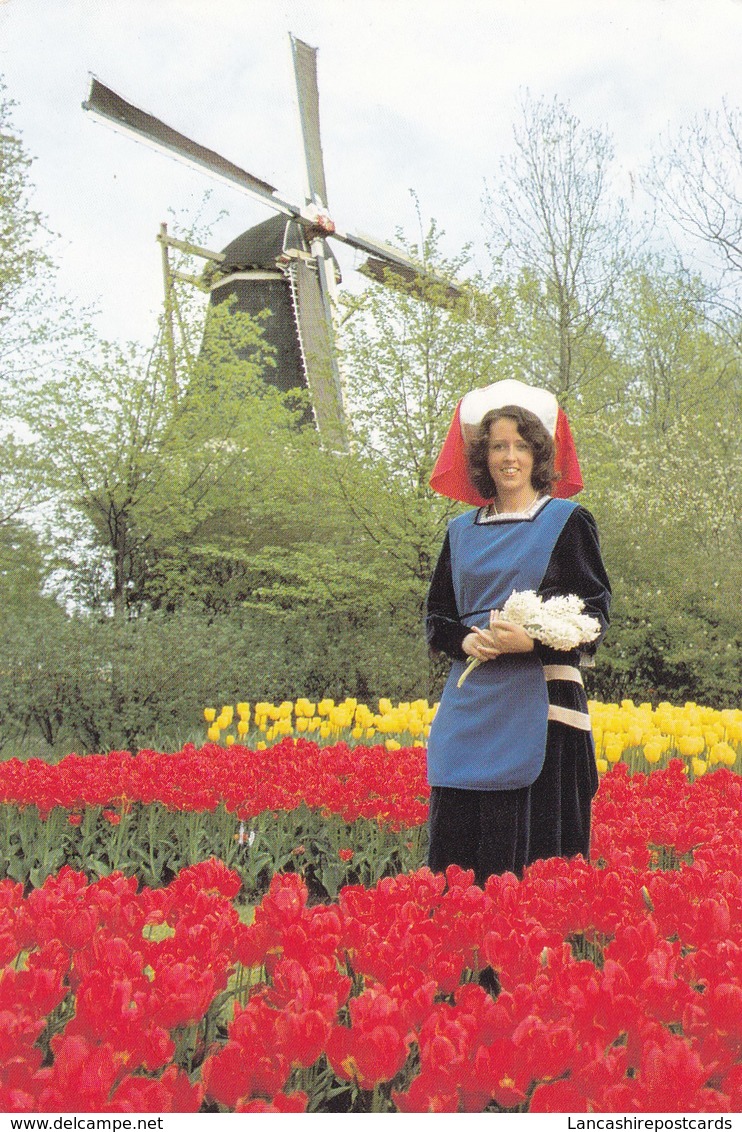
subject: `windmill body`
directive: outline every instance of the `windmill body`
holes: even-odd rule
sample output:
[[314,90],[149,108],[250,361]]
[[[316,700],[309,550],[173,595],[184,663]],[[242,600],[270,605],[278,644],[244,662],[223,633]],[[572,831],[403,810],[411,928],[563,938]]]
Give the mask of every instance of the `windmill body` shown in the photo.
[[[215,306],[229,300],[234,300],[234,309],[244,312],[255,318],[263,312],[270,311],[270,315],[263,324],[264,338],[273,351],[275,366],[264,378],[285,392],[306,385],[306,376],[297,326],[289,270],[281,262],[284,235],[290,221],[279,215],[244,233],[224,249],[223,272],[211,286],[210,303]],[[277,231],[265,234],[266,225]],[[270,246],[278,243],[277,249]]]
[[347,449],[347,424],[341,379],[334,343],[334,295],[341,276],[328,241],[334,238],[370,256],[360,271],[385,282],[392,271],[406,284],[420,277],[420,265],[404,253],[379,240],[340,229],[330,217],[320,136],[316,49],[291,36],[306,167],[307,193],[303,206],[291,202],[273,186],[211,150],[195,142],[129,102],[94,77],[84,109],[131,136],[231,183],[273,209],[277,215],[243,233],[225,248],[218,275],[212,285],[211,303],[219,303],[235,294],[237,307],[254,315],[268,308],[271,312],[265,331],[268,342],[275,348],[277,365],[265,378],[283,389],[302,387],[309,390],[315,422],[325,443],[333,449]]
[[[265,339],[274,352],[275,367],[266,372],[265,379],[285,392],[297,388],[309,388],[313,414],[320,432],[337,444],[343,442],[342,391],[331,357],[332,341],[328,341],[326,313],[321,303],[317,261],[306,235],[306,229],[292,218],[279,214],[247,230],[223,249],[217,276],[211,286],[211,303],[216,305],[233,298],[236,309],[255,317],[268,309],[270,313],[263,325]],[[334,286],[341,282],[340,269],[328,247]]]

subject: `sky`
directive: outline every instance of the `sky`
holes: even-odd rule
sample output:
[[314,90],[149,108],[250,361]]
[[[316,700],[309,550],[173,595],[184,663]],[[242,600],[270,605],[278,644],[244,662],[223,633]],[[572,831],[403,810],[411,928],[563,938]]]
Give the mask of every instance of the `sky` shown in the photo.
[[[340,226],[392,242],[397,227],[413,240],[420,234],[412,195],[416,192],[424,222],[433,217],[445,233],[442,250],[451,255],[471,243],[477,267],[487,268],[482,202],[485,183],[496,185],[500,161],[510,150],[521,94],[561,99],[585,126],[608,130],[616,146],[617,187],[628,196],[655,144],[700,111],[719,109],[723,98],[739,106],[742,81],[742,0],[457,0],[217,0],[0,0],[0,72],[16,105],[12,118],[33,161],[34,203],[57,234],[54,252],[64,293],[99,310],[98,327],[106,337],[148,341],[162,297],[161,253],[155,239],[161,222],[199,211],[205,191],[212,190],[204,215],[216,218],[209,244],[217,249],[271,214],[270,208],[117,132],[82,111],[92,73],[127,99],[275,186],[300,204],[304,196],[304,167],[288,32],[318,48],[321,126],[330,211]],[[334,244],[347,285],[358,286],[358,254]]]

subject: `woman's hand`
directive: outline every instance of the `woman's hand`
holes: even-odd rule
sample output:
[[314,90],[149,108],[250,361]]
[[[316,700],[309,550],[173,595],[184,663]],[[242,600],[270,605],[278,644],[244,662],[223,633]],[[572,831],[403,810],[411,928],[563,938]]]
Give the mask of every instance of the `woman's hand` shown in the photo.
[[491,621],[491,631],[498,654],[511,653],[527,653],[534,650],[534,641],[522,626],[505,620],[495,613]]
[[475,626],[462,642],[462,649],[469,656],[483,662],[494,659],[499,653],[490,630],[482,630]]
[[534,641],[522,626],[502,619],[498,611],[493,611],[490,616],[490,627],[484,630],[474,626],[471,632],[463,639],[462,648],[465,653],[483,662],[494,659],[501,654],[527,653],[533,651]]

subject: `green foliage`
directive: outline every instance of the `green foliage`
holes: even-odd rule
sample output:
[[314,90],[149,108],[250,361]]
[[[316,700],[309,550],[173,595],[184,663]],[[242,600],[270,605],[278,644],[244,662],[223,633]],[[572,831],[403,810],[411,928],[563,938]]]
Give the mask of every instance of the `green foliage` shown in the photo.
[[596,694],[601,698],[637,697],[654,702],[665,700],[681,703],[690,700],[720,708],[734,705],[738,694],[742,639],[738,597],[741,584],[739,529],[729,518],[735,504],[715,482],[731,469],[709,451],[705,460],[685,454],[673,445],[667,458],[673,468],[679,460],[686,480],[675,478],[676,492],[670,491],[671,478],[662,478],[663,458],[660,452],[647,454],[647,465],[656,471],[653,484],[648,476],[644,492],[627,477],[641,474],[643,460],[621,460],[616,471],[616,492],[605,494],[595,507],[601,526],[606,562],[614,585],[613,626],[604,645],[596,675]]
[[738,596],[742,585],[739,484],[742,470],[738,440],[742,419],[739,360],[730,337],[707,320],[708,288],[698,279],[653,257],[642,262],[624,279],[617,328],[620,346],[618,362],[623,373],[623,397],[595,418],[579,418],[575,430],[588,488],[584,501],[598,517],[607,566],[614,585],[613,625],[600,654],[592,685],[598,698],[638,697],[655,702],[694,700],[714,706],[729,706],[737,695],[741,628]]
[[8,98],[5,84],[0,77],[0,329],[5,337],[10,320],[18,311],[22,296],[27,295],[32,281],[38,272],[48,270],[50,266],[49,258],[39,245],[39,232],[44,230],[42,217],[31,205],[28,176],[31,161],[12,123],[12,109],[15,103]]
[[68,618],[57,608],[19,618],[5,618],[0,634],[3,662],[0,671],[0,733],[7,757],[23,749],[43,755],[151,747],[177,747],[189,734],[202,739],[204,705],[263,700],[275,702],[296,698],[297,692],[317,698],[354,696],[368,702],[386,694],[404,700],[426,694],[427,669],[422,634],[398,628],[376,612],[361,611],[353,620],[318,609],[250,610],[208,618],[203,613],[184,611],[145,615],[133,620],[83,617]]
[[8,520],[0,525],[0,606],[6,615],[28,609],[39,602],[46,570],[45,560],[35,533],[28,527],[16,521]]
[[613,616],[616,627],[603,647],[599,663],[589,683],[589,694],[604,701],[619,702],[625,698],[654,703],[665,701],[680,704],[690,701],[719,709],[735,706],[734,698],[742,662],[742,637],[736,608],[725,608],[715,589],[709,592],[697,584],[668,592],[653,586],[649,580],[638,586],[619,578],[615,587]]
[[[303,806],[288,812],[265,811],[243,825],[243,842],[239,835],[240,822],[221,805],[213,812],[176,812],[158,804],[136,804],[122,812],[86,805],[77,824],[70,824],[68,811],[57,805],[49,815],[40,815],[34,806],[21,810],[9,805],[0,806],[0,835],[6,851],[0,864],[0,877],[36,887],[65,864],[96,879],[117,870],[137,877],[141,885],[157,888],[167,885],[180,870],[216,856],[242,877],[242,899],[256,902],[264,896],[271,878],[277,871],[301,873],[314,900],[335,900],[342,885],[360,883],[371,887],[383,877],[420,868],[424,861],[427,842],[425,826],[391,832],[369,818],[349,823]],[[339,849],[353,849],[350,862],[339,858]]]
[[249,497],[250,477],[263,478],[261,458],[272,437],[290,428],[295,416],[277,393],[259,379],[265,359],[260,327],[249,316],[230,311],[225,305],[209,317],[200,354],[184,372],[174,400],[163,353],[102,344],[94,357],[73,359],[64,374],[26,387],[18,399],[17,412],[33,431],[36,452],[35,479],[57,500],[63,514],[72,510],[84,518],[94,545],[106,551],[112,576],[111,599],[118,614],[146,599],[152,560],[167,553],[168,546],[190,537],[220,514],[242,507]]

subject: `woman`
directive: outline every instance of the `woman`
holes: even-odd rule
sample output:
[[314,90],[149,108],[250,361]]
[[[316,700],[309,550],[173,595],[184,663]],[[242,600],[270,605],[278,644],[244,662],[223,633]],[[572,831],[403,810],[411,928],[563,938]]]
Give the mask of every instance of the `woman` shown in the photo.
[[[467,490],[457,493],[431,480],[436,489],[483,505],[452,520],[431,582],[427,605],[427,636],[432,650],[449,654],[454,661],[428,741],[428,776],[431,787],[429,866],[442,872],[451,862],[473,870],[480,885],[489,874],[521,870],[538,857],[589,855],[591,801],[598,784],[587,703],[580,673],[581,652],[593,653],[598,641],[567,653],[550,649],[498,613],[511,593],[533,590],[544,598],[573,594],[583,600],[585,613],[599,620],[602,635],[608,623],[610,587],[600,554],[596,524],[590,513],[569,500],[555,497],[555,433],[571,441],[567,424],[551,393],[508,380],[477,391],[461,402],[450,434],[466,451]],[[469,657],[481,662],[461,682]],[[576,475],[567,489],[571,493],[582,484],[575,458]]]

